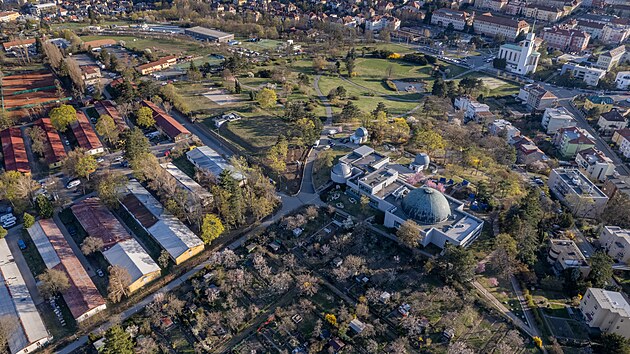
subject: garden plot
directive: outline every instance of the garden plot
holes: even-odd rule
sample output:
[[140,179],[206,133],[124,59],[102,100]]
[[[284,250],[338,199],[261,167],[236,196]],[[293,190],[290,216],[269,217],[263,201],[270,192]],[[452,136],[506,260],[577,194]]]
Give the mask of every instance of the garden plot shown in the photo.
[[223,90],[217,89],[213,89],[208,92],[201,94],[209,100],[220,106],[237,103],[243,100],[237,96],[228,93]]

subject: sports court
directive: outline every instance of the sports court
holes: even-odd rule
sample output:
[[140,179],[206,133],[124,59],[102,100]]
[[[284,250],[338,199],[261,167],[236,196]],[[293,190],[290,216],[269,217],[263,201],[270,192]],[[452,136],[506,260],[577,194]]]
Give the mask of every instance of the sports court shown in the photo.
[[205,97],[214,103],[220,106],[237,103],[243,101],[239,97],[225,92],[226,91],[218,89],[214,89],[202,94]]
[[[60,99],[55,84],[55,78],[50,71],[36,71],[32,72],[6,76],[2,78],[1,102],[5,110],[15,115],[20,115],[20,111],[35,107],[44,106],[51,104],[56,104]],[[71,98],[63,92],[65,97],[61,98],[62,102]]]
[[485,86],[491,90],[497,89],[498,88],[509,83],[505,81],[493,77],[487,76],[483,76],[478,78],[483,81],[483,82]]

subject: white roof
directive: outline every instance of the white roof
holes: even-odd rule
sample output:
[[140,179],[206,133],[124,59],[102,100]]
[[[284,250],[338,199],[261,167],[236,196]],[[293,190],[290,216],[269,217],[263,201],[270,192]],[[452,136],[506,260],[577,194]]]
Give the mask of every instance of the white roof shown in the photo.
[[15,353],[33,343],[49,337],[49,335],[27,288],[23,278],[15,262],[5,239],[0,239],[0,316],[9,316],[16,320],[17,328],[11,332],[8,341],[11,353]]
[[54,249],[49,239],[46,235],[39,222],[37,222],[27,230],[30,236],[41,256],[48,269],[51,269],[57,265],[61,263],[61,261],[57,253]]
[[179,186],[185,189],[189,192],[193,194],[202,199],[212,198],[212,194],[172,163],[169,162],[161,165],[164,169],[178,181]]
[[115,244],[109,249],[103,252],[103,254],[109,263],[113,265],[117,265],[127,269],[131,277],[131,283],[135,282],[143,276],[161,270],[155,262],[135,239],[128,239]]
[[191,248],[203,245],[203,241],[200,239],[187,227],[178,219],[167,211],[158,200],[153,197],[140,183],[135,180],[131,180],[127,185],[128,192],[133,194],[158,221],[148,229],[149,232],[158,243],[175,259]]
[[244,179],[244,177],[239,171],[235,171],[234,167],[227,162],[219,153],[207,146],[200,146],[186,153],[188,159],[200,169],[209,171],[217,177],[226,169],[232,171],[232,177],[239,181]]
[[589,289],[599,304],[601,308],[608,309],[615,313],[619,313],[619,315],[628,318],[630,317],[630,305],[627,300],[622,294],[618,292],[610,291],[598,288],[589,288]]

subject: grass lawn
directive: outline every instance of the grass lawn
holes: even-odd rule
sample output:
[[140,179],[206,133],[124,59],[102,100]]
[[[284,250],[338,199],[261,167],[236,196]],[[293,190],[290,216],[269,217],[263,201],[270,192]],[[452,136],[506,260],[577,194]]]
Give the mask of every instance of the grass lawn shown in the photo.
[[461,66],[450,64],[448,64],[446,68],[447,71],[448,69],[448,73],[446,75],[447,78],[452,78],[470,69]]
[[23,255],[31,271],[35,277],[43,273],[47,268],[41,256],[36,247],[29,234],[26,230],[21,230],[22,234],[22,238],[26,245],[26,249],[22,250]]
[[359,74],[350,80],[366,88],[382,94],[397,94],[397,92],[390,89],[385,85],[384,80],[388,76],[388,72],[391,71],[390,79],[411,79],[424,80],[428,82],[434,80],[431,76],[432,66],[420,66],[408,63],[398,60],[394,60],[371,58],[357,58],[355,71]]
[[[203,95],[205,93],[218,87],[211,82],[201,83],[178,82],[175,86],[178,93],[184,97],[198,117],[198,119],[203,119],[225,113],[225,112],[235,110],[240,112],[249,105],[245,101],[222,105],[217,104]],[[241,98],[248,99],[245,95],[240,95]]]
[[192,178],[194,178],[195,174],[195,168],[193,164],[189,161],[187,159],[185,154],[183,154],[180,157],[172,160],[172,163],[176,166],[187,175]]
[[[474,72],[465,76],[476,78],[483,80],[485,85],[488,90],[484,95],[487,97],[497,97],[506,96],[514,94],[518,94],[520,87],[518,84],[498,78],[489,76],[478,72]],[[455,81],[459,81],[459,79]]]
[[150,236],[127,211],[122,208],[117,209],[112,212],[117,215],[125,224],[136,236],[138,241],[142,244],[153,260],[157,262],[158,259],[162,250],[159,244]]
[[332,155],[333,159],[333,166],[338,162],[339,158],[346,155],[350,150],[348,149],[344,149],[336,145],[335,147],[319,154],[317,161],[316,159],[313,172],[313,183],[316,189],[317,188],[323,185],[330,180],[330,169],[324,166],[322,166],[323,162],[324,155]]
[[249,116],[245,116],[240,120],[227,123],[221,129],[222,134],[225,133],[228,138],[247,150],[255,154],[262,153],[268,148],[275,144],[279,133],[286,132],[289,127],[285,121],[280,117],[261,110],[259,113]]
[[174,39],[150,38],[149,37],[145,38],[129,36],[124,36],[106,35],[102,36],[98,35],[92,35],[80,37],[83,41],[89,41],[103,39],[112,39],[118,41],[124,41],[127,48],[142,51],[146,49],[150,49],[155,52],[165,54],[188,54],[192,55],[195,54],[200,55],[210,53],[210,48],[203,48],[198,42],[190,40],[185,40],[180,38]]
[[378,93],[374,96],[368,96],[371,91],[355,86],[336,77],[322,76],[319,82],[319,87],[323,94],[327,94],[331,90],[339,86],[344,86],[346,89],[348,97],[356,96],[358,99],[353,101],[362,111],[367,112],[374,110],[379,102],[383,102],[387,108],[389,113],[393,115],[400,115],[405,114],[419,104],[420,96],[417,94],[409,94],[405,96],[401,95],[396,97],[407,99],[414,101],[406,102],[394,101],[389,99],[386,97],[381,97]]
[[278,40],[266,39],[262,39],[257,42],[247,42],[245,37],[244,39],[241,39],[242,43],[239,46],[247,49],[261,52],[266,51],[272,51],[276,49],[280,43],[286,43],[286,42]]

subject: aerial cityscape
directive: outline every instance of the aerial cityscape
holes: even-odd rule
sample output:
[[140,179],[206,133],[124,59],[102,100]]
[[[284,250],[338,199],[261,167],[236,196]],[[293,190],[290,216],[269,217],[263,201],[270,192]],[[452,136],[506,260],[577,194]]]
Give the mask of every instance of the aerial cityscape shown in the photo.
[[249,0],[94,1],[7,0],[0,3],[0,353],[18,354],[333,353],[473,353],[630,354],[630,0],[457,0],[337,1]]

